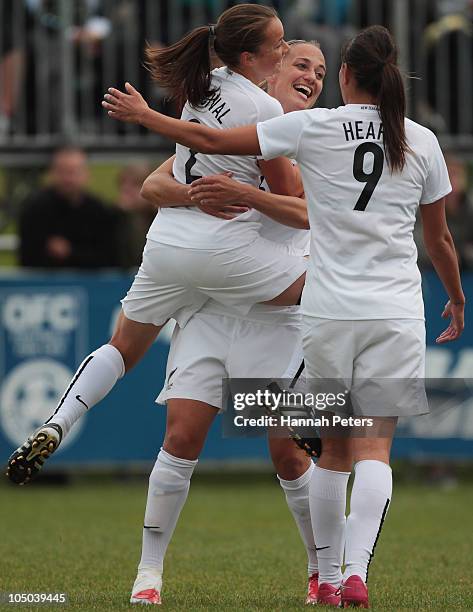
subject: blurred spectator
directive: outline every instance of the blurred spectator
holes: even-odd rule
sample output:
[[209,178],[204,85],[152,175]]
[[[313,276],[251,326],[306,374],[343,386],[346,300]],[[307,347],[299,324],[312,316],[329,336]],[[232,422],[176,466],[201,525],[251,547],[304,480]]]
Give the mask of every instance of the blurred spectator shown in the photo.
[[467,167],[464,161],[448,153],[446,156],[447,165],[452,186],[452,191],[446,198],[446,208],[448,224],[454,239],[461,270],[473,270],[473,202],[468,187],[468,178]]
[[[453,191],[446,197],[446,211],[448,224],[454,240],[460,267],[462,271],[473,270],[473,202],[468,187],[468,174],[465,162],[452,154],[446,154],[446,162]],[[422,270],[432,266],[423,244],[421,223],[417,222],[415,236],[419,254],[418,261],[419,266]]]
[[291,11],[288,11],[285,21],[285,27],[288,39],[296,39],[315,40],[319,42],[326,61],[327,71],[324,83],[324,88],[319,102],[319,106],[338,106],[341,102],[338,83],[338,73],[340,65],[340,50],[344,43],[353,36],[355,32],[350,22],[350,12],[352,0],[296,0]]
[[458,134],[464,131],[471,132],[473,122],[472,99],[465,87],[470,79],[473,59],[473,0],[463,0],[459,2],[445,4],[445,8],[456,8],[457,12],[445,14],[426,28],[424,34],[424,49],[427,65],[427,106],[424,110],[423,121],[438,132],[447,132],[451,134]]
[[125,166],[121,171],[118,178],[119,193],[115,209],[115,231],[117,247],[117,265],[123,268],[137,267],[140,263],[146,238],[146,234],[157,211],[148,201],[141,197],[140,192],[143,182],[151,172],[151,168],[146,164],[136,164]]
[[13,0],[4,0],[0,5],[0,23],[4,24],[8,24],[8,28],[2,28],[0,40],[0,135],[8,131],[15,111],[22,81],[25,56],[25,50],[14,37],[13,19],[14,15],[14,4]]
[[65,267],[95,268],[116,265],[117,260],[116,241],[114,231],[114,219],[112,211],[94,196],[87,192],[86,187],[89,176],[86,155],[82,150],[74,147],[64,147],[54,153],[49,171],[49,183],[47,187],[30,196],[23,204],[19,222],[20,252],[20,262],[23,266],[60,268]]

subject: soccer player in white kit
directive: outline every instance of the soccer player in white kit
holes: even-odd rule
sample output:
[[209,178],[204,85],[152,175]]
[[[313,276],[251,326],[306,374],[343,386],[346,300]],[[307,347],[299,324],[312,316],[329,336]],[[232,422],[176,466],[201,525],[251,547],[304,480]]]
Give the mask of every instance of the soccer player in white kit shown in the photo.
[[[462,290],[454,244],[446,223],[444,198],[451,190],[447,170],[437,139],[432,132],[405,117],[405,94],[394,42],[386,29],[375,25],[360,32],[344,49],[339,81],[345,105],[339,108],[300,111],[250,127],[220,131],[183,124],[150,110],[138,92],[115,93],[107,100],[107,107],[116,119],[138,122],[193,149],[214,153],[262,155],[267,159],[284,154],[299,163],[308,204],[311,233],[310,262],[302,302],[304,321],[304,352],[308,375],[314,383],[336,378],[346,382],[354,398],[354,415],[371,416],[381,434],[373,437],[357,428],[354,436],[334,437],[330,432],[324,437],[322,454],[311,479],[311,512],[319,563],[319,602],[327,605],[368,607],[367,572],[392,495],[392,479],[389,461],[391,443],[398,416],[417,415],[427,410],[424,388],[416,396],[402,393],[396,398],[388,391],[385,403],[381,392],[376,397],[373,382],[394,379],[412,382],[424,378],[425,330],[420,274],[416,265],[417,253],[412,234],[416,212],[420,204],[425,245],[449,298],[442,315],[452,321],[436,341],[440,343],[456,340],[463,330],[465,297]],[[345,518],[347,484],[353,465],[355,473],[349,516]],[[212,179],[203,178],[199,181],[205,187]],[[341,572],[344,552],[345,572]]]
[[[131,598],[131,603],[160,602],[164,557],[189,489],[190,479],[211,425],[217,413],[223,409],[222,378],[293,378],[301,361],[301,316],[298,308],[256,305],[242,318],[211,299],[183,328],[175,327],[168,360],[165,385],[157,401],[167,404],[167,427],[164,442],[150,477],[144,524],[142,554]],[[271,456],[289,507],[294,517],[308,554],[308,586],[306,603],[316,603],[318,583],[317,559],[311,525],[309,503],[309,484],[314,464],[289,438],[272,437],[268,440]],[[312,107],[322,90],[325,67],[324,57],[316,44],[292,40],[280,70],[268,80],[268,92],[280,101],[285,112]],[[274,205],[275,196],[220,175],[216,182],[217,193],[213,194],[212,203],[226,211],[231,210],[224,202],[245,203],[250,206],[264,201],[269,215],[279,211]],[[279,244],[282,250],[308,256],[310,239],[308,230],[291,228],[263,215],[260,236]],[[144,191],[157,206],[179,205],[189,197],[174,179],[169,164],[165,164],[145,182]],[[296,198],[286,198],[285,222],[295,225],[307,220],[300,214],[307,209],[302,199],[297,207]]]
[[[192,206],[161,210],[149,230],[142,263],[130,290],[122,303],[123,308],[112,339],[85,358],[70,383],[51,418],[11,455],[8,466],[9,479],[19,484],[27,483],[38,471],[76,421],[107,394],[124,374],[139,361],[168,319],[173,316],[181,327],[210,297],[244,316],[256,302],[286,305],[296,304],[302,291],[307,263],[304,258],[287,252],[259,235],[261,215],[255,208],[228,220],[217,219]],[[222,13],[216,25],[197,28],[169,48],[149,50],[149,66],[155,80],[169,87],[172,94],[183,102],[187,99],[182,114],[183,123],[204,124],[214,127],[241,126],[283,114],[281,104],[257,85],[278,67],[288,47],[283,38],[283,27],[273,8],[242,3]],[[239,181],[258,187],[263,173],[274,194],[301,194],[302,190],[299,176],[288,159],[282,158],[266,162],[254,156],[227,157],[199,155],[194,150],[178,145],[173,169],[176,179],[185,185],[204,174],[231,171]],[[212,41],[219,58],[227,65],[211,72],[210,48]]]

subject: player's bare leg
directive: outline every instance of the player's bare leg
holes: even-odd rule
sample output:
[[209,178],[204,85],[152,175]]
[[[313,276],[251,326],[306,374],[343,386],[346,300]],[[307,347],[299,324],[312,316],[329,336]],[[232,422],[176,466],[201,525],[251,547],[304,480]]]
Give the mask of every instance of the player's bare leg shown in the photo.
[[292,439],[272,436],[271,431],[268,440],[268,444],[272,460],[280,483],[285,495],[288,506],[293,516],[306,549],[308,558],[308,587],[306,599],[306,604],[313,604],[317,603],[318,583],[318,565],[310,514],[309,499],[309,487],[314,465],[306,453],[297,446]]
[[202,402],[185,399],[169,399],[167,405],[167,422],[165,438],[150,477],[143,532],[143,542],[141,559],[138,568],[138,574],[132,589],[130,603],[161,603],[161,592],[164,557],[189,491],[191,477],[209,430],[219,409]]
[[353,439],[353,452],[355,476],[350,501],[350,513],[347,518],[345,552],[345,568],[342,592],[342,603],[346,606],[356,605],[364,608],[369,606],[367,583],[369,566],[384,523],[392,496],[392,473],[389,463],[392,440],[397,422],[396,417],[374,419],[373,431],[358,432]]
[[12,454],[8,462],[7,475],[13,483],[23,485],[38,473],[45,461],[57,449],[63,438],[67,436],[72,426],[91,408],[105,397],[111,390],[119,379],[141,359],[154,341],[162,327],[133,321],[125,317],[122,311],[119,317],[114,333],[109,343],[98,348],[84,359],[64,393],[53,415]]

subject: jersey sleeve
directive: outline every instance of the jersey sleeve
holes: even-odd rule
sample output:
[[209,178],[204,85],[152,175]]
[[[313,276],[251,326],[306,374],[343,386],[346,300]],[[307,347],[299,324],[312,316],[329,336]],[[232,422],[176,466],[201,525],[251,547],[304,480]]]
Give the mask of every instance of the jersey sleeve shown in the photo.
[[279,101],[269,96],[267,97],[269,98],[266,103],[258,108],[258,122],[262,122],[277,117],[282,116],[284,113],[283,109]]
[[445,196],[452,191],[447,168],[444,157],[437,139],[435,135],[431,133],[432,139],[430,158],[430,164],[429,171],[423,189],[422,196],[420,202],[421,205],[432,204]]
[[281,156],[293,158],[297,160],[300,142],[306,123],[308,117],[305,111],[296,111],[279,117],[257,124],[257,131],[259,143],[263,160],[269,160]]

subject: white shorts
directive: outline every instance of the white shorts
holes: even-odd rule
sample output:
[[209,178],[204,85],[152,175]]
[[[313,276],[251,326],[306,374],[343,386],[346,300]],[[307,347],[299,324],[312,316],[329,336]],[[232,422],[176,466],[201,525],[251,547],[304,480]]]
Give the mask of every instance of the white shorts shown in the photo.
[[162,404],[173,398],[191,399],[203,402],[223,410],[222,401],[223,378],[254,379],[292,378],[300,365],[302,357],[302,338],[300,320],[297,324],[284,322],[283,316],[277,325],[273,316],[266,321],[248,320],[235,317],[197,312],[182,330],[176,325],[173,335],[167,365],[165,384],[156,401]]
[[[348,413],[358,416],[409,416],[428,413],[428,407],[425,389],[425,324],[423,320],[404,319],[392,320],[332,320],[303,316],[303,346],[306,370],[307,388],[314,392],[326,391],[338,383],[350,391],[351,407]],[[347,413],[342,409],[336,408],[334,412]]]
[[122,302],[123,311],[126,317],[138,322],[162,325],[170,317],[175,318],[180,326],[184,326],[190,318],[210,297],[222,304],[236,314],[244,317],[254,304],[271,300],[280,294],[306,272],[307,261],[303,257],[290,255],[286,247],[260,237],[248,245],[226,250],[207,250],[180,248],[148,240],[143,253],[143,260],[130,289]]

